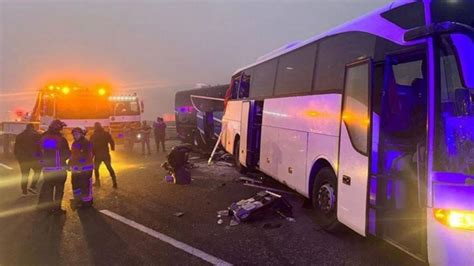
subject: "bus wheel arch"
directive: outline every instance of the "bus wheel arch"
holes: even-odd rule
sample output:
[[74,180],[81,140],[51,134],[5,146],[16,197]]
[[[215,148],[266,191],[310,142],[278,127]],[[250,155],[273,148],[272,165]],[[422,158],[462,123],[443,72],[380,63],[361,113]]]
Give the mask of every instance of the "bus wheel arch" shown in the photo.
[[337,177],[333,168],[327,160],[323,159],[318,159],[314,164],[311,171],[309,186],[309,195],[316,214],[316,222],[325,230],[331,232],[338,232],[341,227],[341,225],[337,218]]

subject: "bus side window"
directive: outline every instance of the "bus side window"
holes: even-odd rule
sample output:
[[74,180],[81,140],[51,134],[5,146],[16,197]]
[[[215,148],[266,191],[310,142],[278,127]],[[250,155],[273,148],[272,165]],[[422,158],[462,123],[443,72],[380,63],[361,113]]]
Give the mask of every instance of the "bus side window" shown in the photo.
[[277,67],[277,59],[273,59],[263,63],[255,67],[253,72],[253,76],[251,82],[251,88],[249,93],[252,98],[269,97],[273,96],[273,92],[275,80],[276,71]]
[[275,95],[279,96],[284,95],[300,93],[307,93],[311,92],[313,72],[317,44],[311,44],[291,52],[281,57],[279,61],[277,76],[275,87]]
[[249,93],[251,76],[251,71],[248,70],[242,74],[239,89],[239,99],[244,99],[249,97]]

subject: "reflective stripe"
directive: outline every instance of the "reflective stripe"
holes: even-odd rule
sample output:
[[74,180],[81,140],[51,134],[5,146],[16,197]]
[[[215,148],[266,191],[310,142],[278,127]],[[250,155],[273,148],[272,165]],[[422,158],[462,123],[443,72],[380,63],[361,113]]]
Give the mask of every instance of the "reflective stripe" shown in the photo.
[[93,197],[92,196],[92,178],[89,178],[88,182],[89,184],[89,188],[88,195],[84,197],[82,197],[82,201],[84,202],[88,202],[92,201]]
[[86,166],[74,166],[72,167],[72,171],[79,171],[77,172],[86,171],[91,171],[95,168],[94,167],[93,165],[88,165]]
[[66,167],[43,167],[43,171],[47,172],[58,171],[63,171],[67,169]]

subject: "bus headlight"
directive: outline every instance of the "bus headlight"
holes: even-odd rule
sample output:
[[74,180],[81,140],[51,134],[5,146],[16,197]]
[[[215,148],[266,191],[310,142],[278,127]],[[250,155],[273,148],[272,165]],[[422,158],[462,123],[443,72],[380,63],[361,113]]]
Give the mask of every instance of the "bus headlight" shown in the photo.
[[443,209],[434,209],[434,215],[436,219],[443,224],[448,226],[452,228],[467,230],[474,230],[474,211],[451,210]]

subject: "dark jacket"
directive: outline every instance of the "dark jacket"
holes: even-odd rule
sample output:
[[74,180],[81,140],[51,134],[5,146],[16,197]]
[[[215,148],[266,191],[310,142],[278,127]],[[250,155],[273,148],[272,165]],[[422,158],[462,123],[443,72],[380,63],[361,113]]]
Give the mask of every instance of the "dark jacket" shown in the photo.
[[105,156],[109,156],[109,145],[110,143],[110,148],[113,152],[115,149],[115,143],[112,137],[109,133],[102,129],[96,129],[92,135],[90,139],[90,141],[92,144],[92,148],[94,156],[98,157]]
[[69,166],[71,166],[72,171],[85,171],[93,169],[93,155],[92,146],[91,142],[84,137],[73,142],[71,146],[71,157],[69,161]]
[[163,122],[155,122],[154,125],[154,133],[155,137],[163,137],[165,136],[166,128],[166,124]]
[[61,170],[58,168],[66,167],[67,165],[66,161],[70,158],[71,152],[67,141],[61,133],[47,130],[41,137],[39,148],[40,150],[40,162],[43,168],[47,168],[51,170]]
[[14,154],[18,161],[22,162],[25,161],[35,161],[39,160],[40,151],[39,146],[41,135],[34,129],[30,130],[26,129],[18,135],[15,140],[14,149]]

